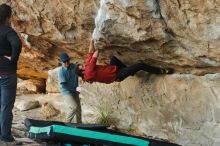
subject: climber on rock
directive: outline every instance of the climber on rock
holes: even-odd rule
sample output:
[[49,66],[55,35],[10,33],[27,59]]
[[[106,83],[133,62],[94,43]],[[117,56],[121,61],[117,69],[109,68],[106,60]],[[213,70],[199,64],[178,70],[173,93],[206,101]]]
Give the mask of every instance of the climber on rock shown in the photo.
[[150,66],[144,63],[139,63],[132,65],[128,67],[125,65],[118,59],[114,56],[110,59],[110,64],[102,65],[97,65],[97,59],[99,54],[99,50],[94,51],[94,42],[91,40],[88,53],[84,64],[78,64],[76,70],[76,74],[78,74],[78,76],[82,77],[83,80],[91,83],[94,82],[99,82],[108,84],[118,80],[118,82],[122,81],[129,76],[132,75],[141,70],[151,73],[158,74],[171,74],[175,71],[174,70],[169,68],[165,69],[156,67]]

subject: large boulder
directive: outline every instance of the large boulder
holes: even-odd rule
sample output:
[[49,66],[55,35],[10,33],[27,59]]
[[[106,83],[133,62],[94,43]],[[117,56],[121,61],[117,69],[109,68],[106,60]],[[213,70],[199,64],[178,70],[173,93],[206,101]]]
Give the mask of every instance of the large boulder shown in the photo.
[[[95,122],[99,118],[108,119],[111,117],[115,119],[116,124],[118,127],[127,131],[134,131],[139,134],[146,135],[168,140],[185,146],[192,146],[196,145],[201,146],[217,146],[220,138],[219,125],[220,117],[219,113],[220,109],[219,107],[220,103],[220,74],[210,74],[201,77],[188,74],[164,76],[141,74],[138,76],[130,77],[122,82],[118,83],[108,84],[95,83],[91,84],[87,83],[83,84],[81,88],[81,97],[83,117],[83,121]],[[107,116],[103,116],[106,112]]]
[[45,91],[46,85],[45,80],[31,79],[27,79],[29,80],[19,80],[18,84],[17,85],[17,92],[20,93],[24,94],[31,93],[45,93]]
[[114,0],[101,0],[101,4],[96,19],[96,27],[93,34],[93,37],[96,41],[96,46],[104,50],[107,54],[113,50],[119,52],[121,59],[128,63],[132,64],[140,60],[142,60],[150,64],[160,66],[170,66],[181,72],[197,74],[201,74],[219,72],[220,60],[220,45],[219,41],[220,33],[219,29],[220,25],[219,16],[220,1],[184,0],[131,0],[133,1],[126,0],[122,1]]
[[[167,139],[180,144],[190,146],[200,145],[205,146],[216,146],[220,144],[219,129],[219,94],[219,74],[206,74],[209,73],[216,73],[220,71],[220,45],[219,41],[220,35],[220,22],[219,15],[220,1],[209,0],[92,0],[89,2],[85,0],[43,0],[39,1],[15,0],[2,0],[0,3],[7,2],[12,5],[14,13],[13,25],[20,34],[23,42],[23,48],[21,56],[19,59],[19,67],[18,74],[22,77],[46,79],[48,75],[44,73],[58,66],[59,61],[58,57],[60,53],[64,51],[69,53],[72,60],[82,60],[87,52],[88,41],[90,40],[92,31],[96,48],[101,49],[100,59],[105,60],[113,54],[122,60],[127,65],[139,62],[145,62],[151,65],[166,67],[173,67],[177,72],[190,74],[178,74],[170,76],[150,76],[146,75],[137,77],[132,77],[120,83],[116,83],[109,85],[95,83],[83,85],[82,94],[83,118],[91,120],[101,112],[105,112],[112,113],[112,116],[118,118],[118,124],[120,128],[136,130],[145,135]],[[54,97],[50,100],[60,104]],[[54,92],[56,89],[48,89],[48,91]],[[110,108],[101,108],[105,105]]]

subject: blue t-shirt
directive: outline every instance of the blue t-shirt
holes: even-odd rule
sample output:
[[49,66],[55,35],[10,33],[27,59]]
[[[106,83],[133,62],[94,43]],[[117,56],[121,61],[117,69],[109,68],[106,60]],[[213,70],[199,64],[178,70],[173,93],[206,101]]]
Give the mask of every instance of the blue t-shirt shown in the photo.
[[63,66],[60,69],[58,74],[60,89],[61,94],[64,95],[69,95],[78,96],[79,94],[80,93],[76,91],[76,89],[78,86],[78,77],[75,72],[76,66],[76,65],[71,63],[69,67],[67,68]]

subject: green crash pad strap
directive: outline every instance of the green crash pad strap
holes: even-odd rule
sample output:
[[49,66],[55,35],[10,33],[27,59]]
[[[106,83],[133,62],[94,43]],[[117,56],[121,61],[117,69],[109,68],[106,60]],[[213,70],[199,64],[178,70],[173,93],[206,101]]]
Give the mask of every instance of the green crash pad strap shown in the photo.
[[128,144],[138,146],[149,146],[149,141],[144,140],[132,137],[123,136],[119,135],[112,134],[99,132],[88,130],[80,129],[69,127],[67,127],[59,125],[50,125],[52,126],[44,127],[37,127],[31,126],[30,130],[28,131],[31,133],[39,134],[40,133],[48,133],[48,135],[51,131],[55,133],[60,133],[65,134],[82,137],[86,138],[90,138],[94,139],[110,141],[118,143]]

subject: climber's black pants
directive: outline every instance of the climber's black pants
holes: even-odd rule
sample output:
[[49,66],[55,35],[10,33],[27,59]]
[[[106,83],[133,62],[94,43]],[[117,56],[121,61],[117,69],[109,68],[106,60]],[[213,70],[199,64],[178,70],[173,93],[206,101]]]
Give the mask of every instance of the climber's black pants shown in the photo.
[[150,66],[144,63],[138,63],[128,67],[125,65],[119,60],[114,56],[111,59],[110,64],[112,65],[116,65],[118,67],[118,71],[116,75],[116,79],[117,81],[121,81],[128,77],[128,76],[133,75],[137,72],[141,70],[151,73],[157,74],[161,74],[161,68]]

